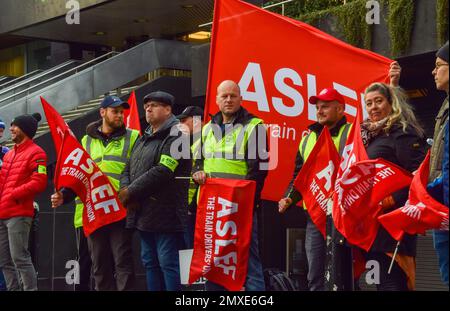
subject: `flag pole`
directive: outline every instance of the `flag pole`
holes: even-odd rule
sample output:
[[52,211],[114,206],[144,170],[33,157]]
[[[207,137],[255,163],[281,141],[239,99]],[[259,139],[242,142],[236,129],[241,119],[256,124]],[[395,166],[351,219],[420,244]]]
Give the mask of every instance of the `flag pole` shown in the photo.
[[391,261],[388,271],[388,275],[389,274],[391,273],[391,269],[392,269],[395,258],[397,254],[400,243],[400,241],[398,241],[396,245],[396,247],[392,258]]

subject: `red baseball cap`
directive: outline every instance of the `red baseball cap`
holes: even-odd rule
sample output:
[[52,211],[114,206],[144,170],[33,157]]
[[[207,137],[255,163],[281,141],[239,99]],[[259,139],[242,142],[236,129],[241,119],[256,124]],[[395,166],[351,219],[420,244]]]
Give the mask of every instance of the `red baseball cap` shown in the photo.
[[336,90],[332,88],[325,88],[316,96],[312,96],[309,98],[309,102],[314,105],[320,100],[323,101],[327,102],[332,101],[337,101],[342,104],[345,104],[345,101],[342,95]]

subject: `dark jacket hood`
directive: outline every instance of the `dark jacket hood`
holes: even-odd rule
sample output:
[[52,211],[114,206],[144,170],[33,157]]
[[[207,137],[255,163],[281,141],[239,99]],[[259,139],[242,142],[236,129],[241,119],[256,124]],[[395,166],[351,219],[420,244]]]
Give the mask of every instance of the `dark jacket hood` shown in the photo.
[[120,137],[124,136],[126,133],[126,128],[124,124],[121,128],[115,130],[111,135],[107,136],[101,132],[100,128],[102,124],[102,119],[93,122],[88,125],[86,129],[86,134],[92,137],[93,138],[98,139],[105,140],[113,138]]

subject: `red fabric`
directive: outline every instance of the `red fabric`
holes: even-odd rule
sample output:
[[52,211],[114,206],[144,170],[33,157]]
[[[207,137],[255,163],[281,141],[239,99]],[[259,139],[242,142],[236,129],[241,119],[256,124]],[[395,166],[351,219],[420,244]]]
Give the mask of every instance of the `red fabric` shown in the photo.
[[47,185],[47,175],[42,173],[38,173],[38,165],[47,166],[47,156],[41,147],[37,146],[32,140],[28,140],[20,145],[16,145],[10,151],[6,153],[3,159],[3,165],[0,171],[0,219],[4,219],[21,216],[26,217],[33,217],[34,213],[33,205],[33,201],[36,195],[44,191]]
[[74,136],[73,132],[71,130],[60,114],[42,97],[40,97],[41,102],[47,121],[55,148],[55,153],[58,154],[61,146],[65,131],[67,130]]
[[383,225],[393,238],[400,242],[404,233],[413,234],[425,234],[426,230],[432,229],[449,230],[449,208],[437,201],[427,192],[426,188],[428,180],[430,159],[430,150],[422,163],[414,177],[411,184],[408,200],[404,207],[395,210],[391,212],[378,217],[379,222]]
[[366,268],[366,260],[363,253],[361,252],[363,251],[358,248],[352,248],[353,271],[353,278],[357,281],[364,272],[365,272]]
[[141,132],[141,128],[139,116],[139,112],[135,95],[136,94],[133,90],[128,100],[129,106],[130,104],[130,109],[123,111],[125,112],[125,116],[126,124],[127,128],[138,130],[140,134]]
[[294,171],[294,161],[284,159],[295,159],[298,145],[308,125],[316,120],[315,107],[308,103],[308,98],[318,93],[324,88],[334,87],[344,96],[350,120],[355,116],[357,107],[361,107],[364,88],[374,81],[388,81],[389,59],[371,52],[353,47],[307,24],[284,17],[239,0],[216,0],[215,5],[206,100],[205,105],[205,120],[218,111],[216,103],[216,89],[220,82],[228,78],[239,83],[244,107],[250,112],[264,120],[265,124],[270,124],[269,131],[271,140],[278,136],[278,149],[271,142],[270,165],[274,169],[270,171],[262,193],[263,199],[277,201],[282,197],[289,182],[290,172]]
[[117,197],[117,194],[106,175],[105,176],[102,172],[77,140],[66,131],[64,136],[55,170],[55,188],[60,189],[63,187],[67,187],[73,190],[80,198],[84,204],[83,215],[83,229],[86,236],[103,226],[120,220],[126,217],[126,210]]
[[406,187],[411,183],[412,177],[411,173],[383,159],[379,158],[374,160],[366,160],[357,162],[344,172],[342,177],[337,196],[340,214],[335,220],[336,227],[347,239],[352,244],[360,247],[367,251],[370,249],[376,237],[379,226],[377,218],[382,209],[381,201],[387,196],[394,192]]
[[204,185],[200,187],[199,200],[197,210],[193,255],[190,268],[189,283],[193,283],[199,278],[204,276],[209,280],[223,286],[228,290],[237,291],[243,287],[246,277],[251,237],[254,197],[256,186],[255,181],[229,179],[209,178]]
[[333,142],[328,128],[325,126],[322,132],[308,158],[302,167],[294,183],[294,187],[301,193],[309,214],[312,220],[324,237],[326,239],[326,213],[328,202],[331,202],[331,195],[334,190],[334,185],[339,163],[339,155]]

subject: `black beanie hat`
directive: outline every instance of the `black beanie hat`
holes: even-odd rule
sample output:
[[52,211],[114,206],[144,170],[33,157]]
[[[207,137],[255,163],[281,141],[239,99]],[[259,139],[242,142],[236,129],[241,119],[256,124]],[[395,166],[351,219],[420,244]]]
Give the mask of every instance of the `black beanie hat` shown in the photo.
[[440,58],[448,63],[449,61],[449,41],[448,41],[437,51],[436,56]]
[[37,130],[38,124],[38,123],[41,119],[41,115],[38,113],[34,113],[31,115],[27,114],[16,117],[12,120],[11,125],[15,125],[18,127],[31,139],[35,136]]

